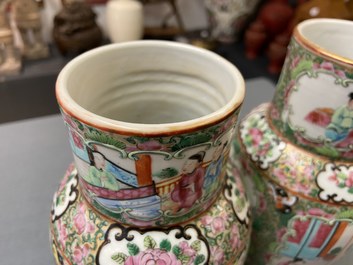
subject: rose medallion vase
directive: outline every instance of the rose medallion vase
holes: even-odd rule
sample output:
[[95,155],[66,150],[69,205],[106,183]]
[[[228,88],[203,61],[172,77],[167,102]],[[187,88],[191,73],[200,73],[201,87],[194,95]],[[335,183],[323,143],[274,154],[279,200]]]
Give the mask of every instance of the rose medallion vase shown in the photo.
[[74,59],[61,72],[57,81],[56,93],[63,117],[69,132],[69,139],[73,153],[74,163],[67,171],[53,200],[50,228],[53,251],[57,264],[99,264],[103,265],[132,264],[244,264],[250,237],[249,203],[246,197],[242,182],[238,175],[233,175],[227,161],[238,115],[244,96],[244,82],[242,76],[234,66],[217,55],[205,50],[186,45],[160,41],[137,41],[121,44],[113,44],[90,51]]
[[352,247],[353,241],[353,77],[353,53],[350,47],[350,40],[353,33],[353,23],[344,20],[324,19],[313,19],[301,23],[295,29],[273,100],[256,108],[241,121],[237,135],[238,141],[235,145],[234,166],[241,174],[246,176],[246,183],[253,191],[252,201],[254,205],[253,231],[248,264],[274,264],[278,265],[293,264],[335,264]]

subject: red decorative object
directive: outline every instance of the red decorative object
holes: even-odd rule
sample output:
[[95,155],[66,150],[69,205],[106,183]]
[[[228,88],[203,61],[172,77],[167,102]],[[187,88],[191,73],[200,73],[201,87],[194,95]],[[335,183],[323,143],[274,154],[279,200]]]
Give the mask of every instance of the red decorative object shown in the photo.
[[254,59],[267,47],[267,55],[270,61],[268,68],[269,72],[276,74],[280,72],[281,70],[286,53],[286,49],[291,35],[291,31],[288,27],[294,14],[294,8],[285,0],[270,0],[262,6],[259,11],[258,16],[255,21],[251,23],[245,34],[246,56],[250,59]]
[[257,17],[245,32],[245,37],[246,57],[253,60],[265,50],[269,60],[268,71],[274,74],[280,73],[285,57],[288,45],[293,28],[299,23],[307,19],[314,18],[326,18],[353,19],[353,1],[316,0],[298,0],[291,6],[288,0],[268,0],[260,9]]

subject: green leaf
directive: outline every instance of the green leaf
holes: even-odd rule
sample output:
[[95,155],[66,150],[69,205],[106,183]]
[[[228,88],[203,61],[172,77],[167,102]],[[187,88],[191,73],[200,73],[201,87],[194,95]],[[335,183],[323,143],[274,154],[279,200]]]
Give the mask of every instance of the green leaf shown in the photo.
[[167,239],[163,239],[160,244],[160,249],[166,250],[168,253],[171,249],[171,244],[169,240]]
[[119,253],[112,255],[111,258],[113,260],[118,264],[121,265],[123,265],[126,259],[127,259],[127,255],[126,255],[123,253],[119,252]]
[[200,240],[195,240],[191,245],[191,249],[192,247],[195,251],[199,252],[201,249],[201,242]]
[[297,65],[295,69],[293,69],[291,75],[292,79],[296,78],[298,75],[299,74],[305,71],[310,71],[313,67],[313,62],[311,61],[301,60],[298,65]]
[[145,237],[144,240],[144,246],[148,249],[154,249],[156,245],[156,243],[154,239],[150,236],[149,235]]
[[318,147],[314,148],[318,153],[332,157],[339,157],[340,155],[338,151],[334,148],[325,146],[321,147]]
[[173,245],[172,251],[174,255],[178,258],[179,258],[180,254],[181,256],[182,251],[180,247],[175,245],[174,247]]
[[347,175],[341,172],[338,172],[337,174],[337,178],[344,180],[347,178]]
[[177,169],[172,167],[167,167],[169,168],[165,168],[161,170],[161,171],[154,174],[152,175],[159,178],[164,179],[170,178],[175,176],[179,173]]
[[93,132],[87,132],[85,135],[87,139],[98,142],[113,146],[114,146],[120,149],[124,149],[126,148],[126,144],[108,135],[103,133],[97,132],[91,131]]
[[352,187],[348,189],[348,193],[353,194],[353,187]]
[[171,150],[174,151],[178,151],[186,147],[192,146],[210,141],[212,138],[213,137],[209,134],[205,133],[199,133],[197,134],[188,136],[181,139],[179,143],[171,147]]
[[205,257],[202,253],[201,255],[197,255],[194,261],[194,264],[197,265],[203,263],[205,261]]
[[318,194],[318,190],[314,189],[310,191],[309,195],[312,197],[316,197]]
[[344,183],[339,183],[337,186],[340,188],[345,188],[346,187]]
[[346,210],[346,211],[338,213],[337,215],[337,219],[352,219],[353,221],[353,210]]
[[183,265],[186,264],[188,264],[191,258],[190,256],[184,254],[180,254],[182,255],[179,255],[178,259],[181,261]]
[[137,143],[133,137],[129,137],[124,139],[126,140],[126,141],[132,144],[137,144]]
[[342,250],[342,248],[341,247],[337,247],[335,248],[332,250],[331,250],[329,254],[334,255],[338,255]]
[[347,78],[352,79],[353,79],[353,73],[345,72],[347,73],[345,73]]
[[128,251],[131,256],[133,256],[137,255],[140,251],[139,247],[134,243],[128,243],[127,245]]
[[76,120],[75,121],[75,122],[80,130],[83,131],[84,130],[84,126],[79,122]]

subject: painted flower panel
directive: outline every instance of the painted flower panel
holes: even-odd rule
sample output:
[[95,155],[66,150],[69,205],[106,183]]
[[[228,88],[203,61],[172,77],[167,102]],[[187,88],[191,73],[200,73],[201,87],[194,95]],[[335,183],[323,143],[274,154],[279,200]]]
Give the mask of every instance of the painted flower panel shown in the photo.
[[268,122],[265,116],[265,112],[255,111],[248,115],[246,119],[241,123],[240,132],[240,136],[243,144],[244,144],[246,151],[250,156],[253,161],[258,164],[261,169],[267,169],[269,165],[278,159],[281,155],[286,146],[284,142],[280,140],[278,136],[275,135],[269,126]]

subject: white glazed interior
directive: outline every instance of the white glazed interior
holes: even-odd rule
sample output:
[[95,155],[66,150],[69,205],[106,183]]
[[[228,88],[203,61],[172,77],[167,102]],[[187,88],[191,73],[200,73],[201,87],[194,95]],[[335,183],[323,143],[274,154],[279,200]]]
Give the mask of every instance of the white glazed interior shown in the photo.
[[214,122],[232,112],[242,102],[244,95],[244,82],[240,73],[233,65],[214,53],[187,45],[161,41],[138,41],[129,43],[108,45],[88,52],[74,59],[61,72],[57,81],[57,94],[58,100],[64,110],[74,114],[78,118],[88,123],[112,129],[125,130],[137,132],[143,128],[144,132],[151,133],[165,132],[169,130],[184,129],[205,123]]
[[345,20],[333,19],[311,19],[303,22],[299,24],[297,28],[302,37],[306,40],[320,48],[326,50],[326,52],[334,54],[348,59],[353,60],[353,51],[352,47],[353,39],[353,22]]

